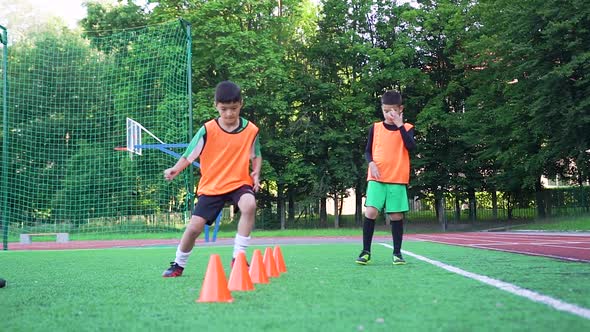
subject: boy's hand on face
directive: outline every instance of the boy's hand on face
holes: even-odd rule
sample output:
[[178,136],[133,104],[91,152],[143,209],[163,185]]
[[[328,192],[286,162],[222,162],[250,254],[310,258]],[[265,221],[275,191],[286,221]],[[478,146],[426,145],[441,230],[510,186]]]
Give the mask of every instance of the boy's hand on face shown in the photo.
[[369,165],[370,170],[371,174],[375,179],[379,179],[380,178],[380,174],[376,164],[374,163],[376,162],[370,162]]
[[384,115],[385,121],[389,124],[393,124],[399,127],[403,126],[404,123],[403,118],[403,114],[404,106],[402,105],[395,106],[393,105],[383,105],[382,108]]
[[399,127],[403,126],[404,122],[403,121],[403,111],[401,112],[397,112],[393,111],[395,112],[390,112],[392,117],[391,120],[395,125]]
[[260,176],[258,172],[253,171],[250,175],[252,178],[254,183],[253,188],[254,192],[258,192],[260,188]]

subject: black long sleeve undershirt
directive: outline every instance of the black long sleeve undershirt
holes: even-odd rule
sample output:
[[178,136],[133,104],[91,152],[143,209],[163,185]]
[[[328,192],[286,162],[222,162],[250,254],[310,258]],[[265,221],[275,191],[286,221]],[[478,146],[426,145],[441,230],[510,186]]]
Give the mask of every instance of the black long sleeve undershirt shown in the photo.
[[[414,137],[414,128],[407,131],[404,126],[398,128],[396,125],[392,125],[384,123],[385,128],[391,131],[395,131],[399,130],[405,147],[409,151],[413,151],[416,147],[416,143]],[[369,132],[367,144],[365,150],[365,157],[368,163],[369,162],[373,161],[372,152],[373,141],[374,131],[374,127],[372,124],[369,128]]]

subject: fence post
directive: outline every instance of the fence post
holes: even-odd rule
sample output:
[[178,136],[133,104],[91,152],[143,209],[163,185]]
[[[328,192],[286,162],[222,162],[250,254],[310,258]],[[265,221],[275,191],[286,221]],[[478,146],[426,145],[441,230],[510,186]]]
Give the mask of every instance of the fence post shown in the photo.
[[8,36],[7,29],[3,26],[0,25],[0,42],[3,46],[2,76],[3,86],[3,135],[2,170],[2,218],[3,242],[3,250],[8,250],[8,233],[9,221],[8,198],[8,159],[9,137],[8,114],[8,84],[7,80],[8,62]]

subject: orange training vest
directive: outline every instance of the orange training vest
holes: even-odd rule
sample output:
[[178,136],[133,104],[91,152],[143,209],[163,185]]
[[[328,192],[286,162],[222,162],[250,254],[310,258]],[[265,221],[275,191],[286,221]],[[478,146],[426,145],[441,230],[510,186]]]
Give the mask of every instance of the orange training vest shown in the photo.
[[254,185],[250,174],[250,162],[251,150],[258,132],[258,128],[252,123],[248,122],[243,130],[238,133],[229,133],[224,131],[215,120],[211,120],[204,124],[206,131],[206,142],[200,157],[201,178],[199,182],[197,193],[199,195],[219,195],[228,193],[244,185]]
[[[372,155],[380,174],[380,178],[376,179],[372,176],[369,167],[367,179],[384,183],[409,184],[410,172],[410,162],[409,153],[404,144],[400,131],[391,131],[385,128],[383,122],[374,123],[373,132],[373,138]],[[405,122],[404,127],[408,132],[414,126]]]

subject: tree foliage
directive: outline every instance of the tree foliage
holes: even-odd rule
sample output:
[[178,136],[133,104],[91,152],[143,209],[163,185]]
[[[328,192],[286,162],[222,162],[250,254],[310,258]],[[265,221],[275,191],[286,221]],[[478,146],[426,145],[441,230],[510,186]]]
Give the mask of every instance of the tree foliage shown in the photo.
[[[590,8],[584,1],[432,0],[418,1],[416,6],[381,0],[323,0],[318,7],[312,1],[236,0],[149,0],[144,8],[131,1],[121,1],[114,7],[91,2],[87,3],[88,16],[80,22],[87,45],[57,23],[40,35],[17,42],[10,59],[19,82],[11,89],[19,102],[12,109],[21,119],[10,125],[19,132],[12,137],[14,156],[10,170],[17,181],[43,181],[48,173],[57,173],[52,188],[64,184],[57,193],[41,192],[31,194],[37,210],[69,218],[62,208],[66,197],[92,195],[79,185],[84,178],[103,177],[116,181],[134,167],[119,160],[109,160],[84,175],[67,172],[90,155],[82,136],[77,147],[61,144],[63,159],[53,160],[51,155],[28,156],[24,141],[37,140],[40,146],[51,140],[64,142],[64,135],[83,133],[85,128],[63,128],[62,118],[80,118],[81,126],[107,126],[123,118],[116,101],[132,99],[144,108],[153,107],[157,115],[149,125],[166,124],[157,129],[166,140],[189,135],[182,125],[183,113],[176,97],[155,102],[145,99],[132,82],[108,88],[101,86],[99,77],[90,74],[96,59],[108,53],[117,63],[130,56],[138,59],[153,51],[166,58],[167,50],[153,40],[146,41],[139,32],[131,39],[117,39],[117,31],[182,18],[191,24],[194,124],[196,128],[214,116],[213,89],[220,80],[233,80],[243,88],[245,100],[243,115],[260,127],[264,161],[260,207],[278,206],[280,217],[275,221],[285,228],[295,221],[294,201],[319,202],[324,213],[326,197],[341,198],[352,188],[362,197],[365,189],[366,165],[363,154],[369,124],[381,120],[379,97],[386,89],[400,89],[405,99],[406,121],[416,124],[417,152],[412,156],[413,174],[410,193],[418,197],[454,195],[456,200],[476,200],[475,191],[503,192],[514,200],[541,191],[540,178],[557,176],[582,186],[590,179],[589,153],[584,152],[590,148],[590,77]],[[35,70],[30,65],[38,61],[49,43],[77,54],[75,67],[51,66],[54,75],[46,88],[68,96],[61,78],[70,77],[94,82],[98,88],[77,96],[85,112],[48,112],[38,105],[57,102],[47,93],[34,100],[23,97],[33,89]],[[146,179],[134,189],[140,195],[158,192],[174,201],[183,189],[181,184],[171,188]],[[127,67],[136,82],[150,80],[155,88],[164,76],[184,75],[176,69],[149,76],[150,67]],[[149,199],[137,201],[152,209],[165,209]],[[43,136],[23,136],[38,127],[44,127]],[[102,173],[102,167],[118,170],[109,176]],[[537,206],[544,207],[542,195],[537,195]],[[122,193],[111,193],[110,201],[118,199]],[[107,138],[101,143],[107,146],[115,144]],[[98,194],[97,201],[110,200]],[[101,43],[107,35],[110,43]]]

